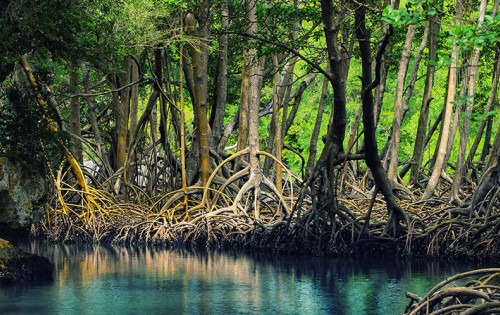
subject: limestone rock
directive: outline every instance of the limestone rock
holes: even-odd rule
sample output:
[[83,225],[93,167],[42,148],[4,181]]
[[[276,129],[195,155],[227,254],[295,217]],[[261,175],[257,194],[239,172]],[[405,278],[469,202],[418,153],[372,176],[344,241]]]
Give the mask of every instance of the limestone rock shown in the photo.
[[29,283],[50,281],[52,278],[53,266],[48,259],[42,257],[27,253],[15,247],[6,240],[0,239],[0,286],[23,283]]
[[44,204],[47,194],[47,188],[46,179],[37,171],[24,168],[17,163],[13,163],[4,157],[0,157],[0,226],[7,227],[13,229],[19,229],[27,226],[31,223],[40,221],[44,213]]

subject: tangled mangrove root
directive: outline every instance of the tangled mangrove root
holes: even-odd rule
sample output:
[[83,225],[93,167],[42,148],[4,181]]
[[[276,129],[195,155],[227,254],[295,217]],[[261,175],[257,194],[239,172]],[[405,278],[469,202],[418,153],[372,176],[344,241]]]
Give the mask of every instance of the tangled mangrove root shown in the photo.
[[[192,186],[184,190],[176,190],[154,198],[149,196],[139,187],[127,182],[126,191],[131,192],[127,196],[131,202],[121,202],[108,191],[91,188],[88,194],[92,195],[92,204],[87,203],[88,198],[83,198],[83,192],[63,179],[69,177],[62,170],[52,176],[55,194],[43,221],[32,230],[33,234],[43,236],[52,242],[108,242],[126,244],[156,244],[169,245],[182,243],[214,245],[233,244],[243,244],[256,235],[283,220],[284,216],[277,212],[276,208],[291,209],[293,204],[294,181],[299,180],[290,171],[285,169],[283,189],[280,193],[268,179],[257,196],[252,190],[241,190],[242,183],[247,182],[249,175],[247,167],[231,176],[224,176],[223,166],[231,161],[237,156],[249,153],[243,150],[239,155],[232,156],[219,165],[212,174],[206,186]],[[256,201],[260,215],[256,215]]]
[[[54,196],[49,203],[45,220],[34,228],[33,233],[55,242],[111,242],[125,244],[159,244],[168,245],[179,244],[247,246],[286,251],[325,253],[345,255],[359,253],[364,255],[381,254],[444,257],[472,257],[476,259],[500,259],[500,196],[498,187],[490,190],[481,201],[458,208],[441,199],[419,201],[418,191],[400,199],[399,204],[408,214],[411,220],[400,237],[389,237],[383,231],[388,219],[386,205],[381,194],[371,196],[361,188],[351,187],[359,193],[336,196],[334,205],[314,196],[314,189],[322,189],[321,185],[312,185],[310,190],[300,190],[300,179],[283,167],[283,189],[278,191],[269,178],[259,189],[243,189],[249,181],[250,173],[247,166],[231,173],[229,163],[248,152],[241,151],[224,161],[213,171],[206,186],[192,186],[152,197],[141,187],[128,182],[124,187],[125,195],[117,196],[113,190],[90,188],[85,193],[71,183],[71,177],[61,170],[52,176]],[[92,198],[85,198],[84,193]]]
[[[458,274],[446,279],[427,292],[425,296],[421,297],[413,293],[407,292],[406,295],[410,300],[404,314],[413,315],[421,315],[425,314],[436,315],[440,314],[444,315],[459,314],[500,314],[500,268],[490,268],[488,269],[480,269]],[[461,283],[465,283],[462,285],[457,285]]]

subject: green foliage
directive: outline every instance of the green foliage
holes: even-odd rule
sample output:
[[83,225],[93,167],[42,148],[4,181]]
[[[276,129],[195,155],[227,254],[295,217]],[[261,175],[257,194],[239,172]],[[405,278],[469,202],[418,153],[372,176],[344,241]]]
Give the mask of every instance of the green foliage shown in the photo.
[[406,25],[411,24],[416,24],[424,20],[426,17],[431,16],[436,14],[436,9],[427,7],[427,0],[409,0],[406,5],[398,9],[394,9],[391,5],[386,6],[383,11],[381,18],[381,20],[389,24],[397,27]]
[[[15,84],[4,90],[4,94],[0,95],[0,154],[27,166],[41,170],[45,169],[47,160],[53,165],[58,165],[63,155],[59,148],[56,145],[53,133],[49,130],[46,122],[43,118],[39,108],[34,101],[32,92],[29,87]],[[2,106],[3,101],[8,101],[9,106]]]

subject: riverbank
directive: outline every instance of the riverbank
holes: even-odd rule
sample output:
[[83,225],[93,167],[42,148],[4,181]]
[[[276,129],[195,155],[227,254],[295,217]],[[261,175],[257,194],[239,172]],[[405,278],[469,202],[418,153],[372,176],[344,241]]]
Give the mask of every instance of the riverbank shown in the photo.
[[492,203],[483,211],[472,211],[466,207],[458,208],[438,199],[421,202],[402,201],[401,206],[409,215],[411,219],[403,228],[399,235],[390,235],[385,229],[388,218],[383,200],[364,197],[338,200],[344,205],[342,212],[334,213],[310,211],[306,209],[296,209],[288,215],[274,213],[270,211],[261,211],[259,219],[251,212],[234,211],[231,207],[210,208],[202,190],[192,192],[187,209],[173,193],[168,198],[159,198],[135,204],[120,203],[104,195],[94,194],[95,204],[90,208],[73,209],[57,203],[47,214],[43,221],[32,228],[33,236],[52,242],[105,243],[128,245],[146,245],[237,248],[253,248],[284,252],[340,256],[359,255],[363,256],[386,255],[437,258],[481,260],[500,260],[500,210],[498,204]]

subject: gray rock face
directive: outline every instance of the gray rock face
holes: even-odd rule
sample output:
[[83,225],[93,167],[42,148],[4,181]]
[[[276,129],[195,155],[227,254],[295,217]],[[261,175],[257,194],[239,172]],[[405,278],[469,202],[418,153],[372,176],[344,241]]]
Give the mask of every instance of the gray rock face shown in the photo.
[[44,176],[35,170],[24,169],[17,163],[13,163],[4,157],[0,157],[0,226],[5,226],[12,229],[17,229],[26,227],[31,223],[40,221],[44,213],[44,204],[47,194],[47,185]]

